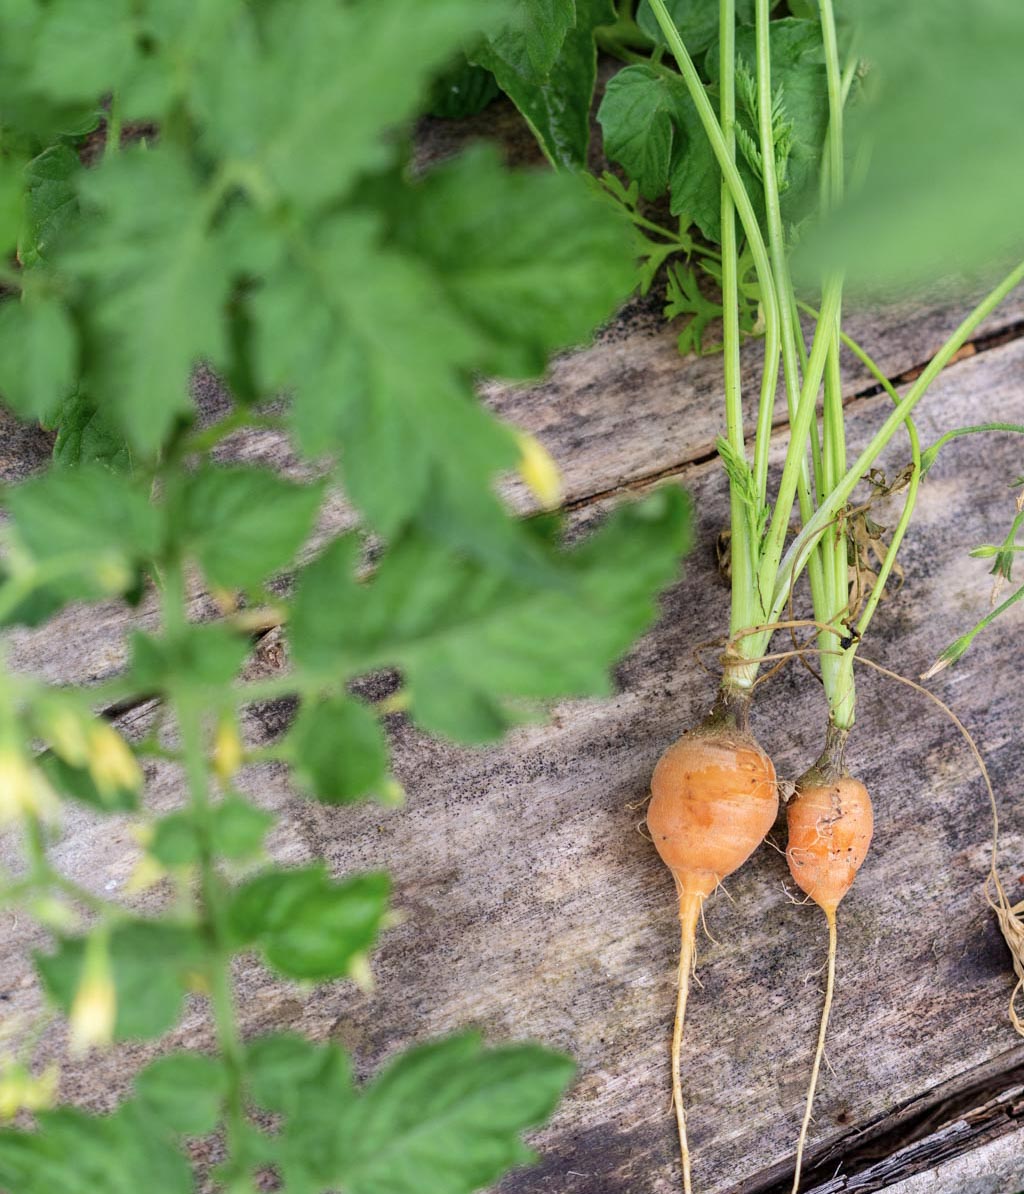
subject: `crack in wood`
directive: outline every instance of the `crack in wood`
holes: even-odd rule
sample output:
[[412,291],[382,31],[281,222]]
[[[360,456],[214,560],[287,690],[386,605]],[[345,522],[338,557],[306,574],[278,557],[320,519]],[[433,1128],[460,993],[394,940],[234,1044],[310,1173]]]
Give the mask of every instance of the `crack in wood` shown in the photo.
[[[852,1127],[818,1153],[805,1168],[802,1187],[812,1194],[870,1194],[914,1174],[923,1172],[1018,1128],[1024,1120],[1024,1061],[1018,1049],[1002,1060],[1010,1063],[994,1071],[991,1065],[961,1076],[868,1123]],[[792,1182],[791,1163],[773,1166],[758,1179],[743,1183],[742,1194],[789,1194]]]

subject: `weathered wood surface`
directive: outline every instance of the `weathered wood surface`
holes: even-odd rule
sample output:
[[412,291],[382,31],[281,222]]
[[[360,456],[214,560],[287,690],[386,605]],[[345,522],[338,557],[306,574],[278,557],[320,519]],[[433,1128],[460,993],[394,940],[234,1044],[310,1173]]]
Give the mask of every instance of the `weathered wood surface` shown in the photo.
[[[270,840],[275,858],[297,862],[324,853],[335,870],[388,866],[406,922],[387,934],[375,962],[378,989],[370,996],[336,983],[309,993],[275,980],[251,960],[237,967],[245,1033],[286,1025],[346,1044],[363,1076],[404,1045],[472,1021],[494,1039],[534,1036],[574,1052],[580,1078],[550,1126],[537,1136],[543,1164],[508,1177],[501,1194],[666,1194],[679,1188],[666,1065],[677,942],[670,880],[637,828],[650,770],[662,748],[706,707],[713,684],[693,663],[693,647],[722,633],[729,594],[714,570],[714,540],[727,519],[723,478],[709,455],[719,426],[720,360],[680,360],[655,298],[630,306],[589,348],[561,359],[538,386],[488,388],[487,399],[506,418],[537,433],[563,466],[575,530],[583,531],[625,490],[642,490],[656,478],[687,485],[696,498],[700,538],[681,581],[665,595],[663,619],[621,665],[615,699],[560,705],[549,725],[520,730],[498,750],[462,751],[426,739],[397,718],[391,726],[397,773],[411,795],[406,810],[324,808],[296,796],[277,765],[250,768],[243,786],[281,818]],[[851,763],[875,796],[878,822],[873,852],[841,915],[839,987],[809,1157],[813,1194],[889,1189],[904,1194],[1010,1194],[1024,1185],[1024,1049],[1004,1014],[1012,982],[1006,953],[982,895],[990,832],[984,794],[956,732],[922,699],[865,671]],[[825,928],[818,913],[787,898],[784,859],[766,848],[711,902],[687,1037],[685,1072],[698,1189],[710,1194],[782,1194],[787,1182],[817,1020]],[[913,676],[984,609],[990,578],[965,550],[1005,534],[1012,499],[1005,483],[1022,472],[1017,442],[994,437],[953,444],[929,478],[904,554],[907,584],[878,614],[867,654]],[[1020,661],[1013,618],[989,632],[958,668],[932,683],[978,734],[1003,801],[1003,863],[1012,900],[1024,865],[1024,810],[1019,801]],[[972,356],[948,370],[919,417],[925,443],[950,426],[995,417],[1024,417],[1024,293],[1019,293],[988,322]],[[70,611],[45,631],[12,636],[11,661],[55,681],[101,680],[122,666],[126,630],[154,621],[151,604],[132,614],[115,604]],[[797,776],[818,749],[824,712],[813,680],[794,665],[762,690],[756,727],[783,777]],[[54,861],[95,890],[119,891],[138,857],[127,823],[71,810]],[[920,367],[964,311],[958,306],[850,319],[850,327],[894,378]],[[113,1105],[152,1046],[131,1046],[66,1069],[65,1095],[99,1109]],[[0,928],[0,996],[10,1015],[40,1006],[26,951],[42,940],[28,921],[8,918]],[[47,436],[0,423],[0,476],[17,480],[46,461]],[[853,443],[863,442],[886,410],[861,368],[845,365]],[[279,437],[263,433],[234,439],[229,453],[291,471],[300,467]],[[500,104],[468,129],[504,133],[509,159],[529,163],[535,153]],[[148,766],[151,807],[166,811],[183,801],[180,776],[163,763]],[[244,728],[253,743],[269,740],[287,724],[291,709],[283,703],[253,709]],[[166,1044],[208,1045],[211,1026],[198,998]],[[276,631],[258,644],[252,669],[271,674],[286,666],[285,647]],[[465,130],[435,125],[423,157],[442,157],[465,141]],[[144,705],[118,718],[126,733],[141,733],[154,712]],[[352,516],[338,499],[323,518],[323,534],[345,526]],[[209,379],[199,383],[205,409],[222,401]],[[755,376],[759,346],[745,348],[747,379]],[[214,616],[213,607],[196,592],[192,616]],[[510,500],[526,509],[523,491],[508,485]]]
[[[636,826],[651,767],[665,745],[704,709],[712,686],[692,662],[693,647],[722,633],[728,592],[715,573],[713,543],[727,513],[718,466],[704,461],[677,470],[696,499],[700,536],[682,581],[665,595],[663,619],[622,664],[615,699],[562,705],[549,725],[518,731],[502,748],[474,752],[430,742],[397,718],[392,727],[397,773],[411,794],[406,810],[324,808],[295,796],[277,765],[252,768],[243,785],[281,818],[271,842],[275,856],[297,862],[323,852],[337,872],[379,864],[392,870],[405,924],[387,934],[375,964],[379,989],[368,997],[341,983],[306,994],[248,962],[239,965],[240,1009],[246,1034],[285,1024],[346,1043],[363,1075],[406,1044],[472,1021],[495,1040],[532,1035],[570,1050],[580,1061],[579,1081],[550,1126],[537,1136],[543,1163],[505,1179],[502,1194],[666,1194],[679,1188],[668,1099],[667,1033],[672,1010],[676,932],[670,880]],[[810,1153],[810,1184],[822,1194],[891,1188],[919,1168],[937,1194],[960,1191],[971,1166],[942,1173],[962,1120],[978,1122],[993,1101],[1018,1099],[1024,1053],[1004,1014],[1011,983],[1006,952],[982,897],[990,829],[983,792],[955,732],[918,697],[865,672],[851,763],[877,800],[877,830],[872,855],[842,911],[838,995]],[[764,848],[712,903],[688,1032],[684,1061],[698,1189],[713,1194],[781,1192],[798,1124],[818,1011],[825,928],[818,913],[787,898],[783,858]],[[929,477],[905,552],[906,587],[880,610],[869,655],[913,676],[983,608],[990,578],[965,549],[1004,534],[1012,498],[1004,483],[1021,472],[1018,442],[995,437],[958,442]],[[1024,854],[1024,813],[1018,801],[1020,703],[1014,624],[1007,621],[934,684],[977,732],[1003,799],[1003,857],[1012,899]],[[1010,342],[962,361],[944,375],[920,420],[925,442],[945,428],[1000,412],[1024,415],[1024,342]],[[824,712],[813,681],[795,666],[763,688],[756,727],[783,777],[796,776],[817,751]],[[123,886],[136,855],[127,825],[73,812],[54,860],[98,891]],[[150,1048],[138,1045],[68,1068],[65,1093],[94,1107],[111,1107]],[[38,939],[27,922],[7,923],[0,948],[9,1011],[29,1011],[39,1003],[25,949]],[[1017,1132],[1002,1146],[992,1192],[1024,1184],[1024,1140]],[[167,810],[183,799],[177,772],[161,764],[150,767],[152,807]],[[169,1042],[202,1047],[211,1039],[204,1005],[197,999]],[[861,443],[883,415],[888,400],[867,397],[852,404],[851,441]],[[288,721],[287,705],[254,709],[245,729],[254,742],[273,737]],[[270,673],[285,665],[284,648],[274,634],[262,643],[254,666]],[[572,517],[582,530],[610,504],[603,498],[582,503]],[[146,706],[121,717],[126,731],[138,731],[152,714]],[[63,641],[64,666],[73,673],[77,643]],[[958,1145],[986,1140],[967,1132]]]

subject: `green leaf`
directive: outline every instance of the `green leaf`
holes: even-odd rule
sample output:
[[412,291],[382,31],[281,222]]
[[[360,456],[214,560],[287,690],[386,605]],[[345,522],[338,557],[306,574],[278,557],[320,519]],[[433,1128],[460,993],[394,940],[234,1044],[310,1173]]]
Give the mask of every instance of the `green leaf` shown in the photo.
[[500,92],[493,76],[488,70],[470,63],[461,56],[455,63],[434,80],[430,93],[429,114],[440,119],[461,119],[476,114],[485,108]]
[[[492,492],[494,472],[514,467],[521,451],[515,437],[478,403],[471,386],[476,371],[539,372],[546,351],[578,341],[628,293],[632,279],[632,242],[622,215],[596,200],[581,180],[505,171],[486,152],[443,168],[418,187],[396,187],[380,216],[342,214],[320,224],[304,252],[284,251],[251,299],[259,380],[264,392],[297,391],[291,415],[300,447],[311,456],[339,450],[345,491],[377,530],[391,537],[411,520],[429,521],[433,533],[517,572],[528,566],[529,545]],[[253,228],[245,239],[259,243],[266,233]]]
[[468,371],[482,351],[478,335],[459,317],[428,268],[407,256],[377,247],[373,221],[346,215],[326,224],[302,261],[286,260],[252,301],[257,335],[257,368],[266,391],[297,387],[293,418],[299,444],[312,456],[347,445],[341,461],[346,492],[382,534],[392,535],[414,516],[430,516],[441,533],[497,554],[516,533],[490,489],[495,471],[514,466],[519,451],[512,435],[475,400]]
[[19,243],[19,257],[26,268],[47,256],[51,246],[78,215],[76,180],[82,169],[78,154],[66,143],[48,147],[25,167],[26,199],[24,224]]
[[212,186],[201,183],[184,157],[169,145],[154,149],[130,148],[81,175],[78,184],[84,217],[53,255],[57,266],[78,277],[84,285],[85,386],[141,453],[149,456],[159,448],[179,416],[188,416],[193,408],[188,383],[193,366],[202,359],[216,365],[226,354],[224,310],[229,290],[228,263],[213,228]]
[[305,1038],[293,1033],[279,1033],[257,1038],[246,1049],[246,1075],[249,1080],[254,1101],[265,1109],[294,1115],[301,1106],[304,1111],[303,1120],[310,1109],[309,1104],[321,1098],[314,1092],[320,1092],[332,1118],[354,1094],[347,1058],[336,1045],[317,1046]]
[[247,882],[236,891],[231,904],[230,919],[233,930],[241,943],[258,945],[268,965],[290,978],[321,982],[348,974],[355,959],[369,950],[379,933],[390,890],[390,880],[384,872],[371,872],[337,883],[331,881],[322,862],[298,870],[272,870]]
[[238,795],[230,794],[212,812],[212,840],[215,849],[226,858],[234,860],[245,860],[257,855],[262,851],[264,837],[275,822],[274,816],[256,807]]
[[284,756],[290,762],[296,781],[326,803],[337,804],[351,802],[377,789],[387,777],[388,755],[387,741],[375,713],[360,701],[347,697],[337,696],[304,703],[283,747]]
[[147,852],[163,866],[169,868],[187,866],[197,861],[201,855],[200,840],[194,817],[190,812],[178,811],[160,818],[153,827],[153,837],[147,848]]
[[287,481],[270,470],[240,466],[223,467],[208,465],[198,470],[188,481],[182,511],[181,539],[199,561],[210,583],[224,587],[243,589],[252,587],[288,565],[309,534],[324,491],[321,484],[302,485]]
[[[782,216],[789,223],[795,223],[806,216],[818,198],[818,179],[828,120],[827,84],[819,20],[785,18],[770,22],[771,76],[773,91],[780,91],[784,117],[792,126],[786,174],[787,184],[781,198]],[[754,29],[746,27],[736,30],[736,56],[753,75],[756,63],[756,47]],[[745,109],[740,112],[740,121],[759,145],[759,137],[755,115]],[[716,82],[718,77],[717,50],[708,57],[710,77]],[[748,189],[760,199],[761,183],[748,177]]]
[[37,1127],[31,1131],[12,1129],[0,1130],[0,1188],[24,1194],[133,1194],[148,1188],[163,1194],[194,1194],[192,1168],[165,1131],[134,1103],[129,1102],[111,1116],[91,1116],[69,1107],[37,1114]]
[[547,1119],[575,1072],[571,1059],[534,1045],[518,1045],[485,1051],[478,1035],[468,1034],[416,1048],[398,1058],[371,1084],[341,1124],[344,1185],[351,1194],[418,1194],[427,1188],[434,1194],[466,1194],[491,1184],[511,1167],[535,1162],[536,1155],[521,1144],[518,1133]]
[[[681,36],[691,57],[696,58],[715,43],[718,39],[720,6],[717,0],[666,0],[666,7]],[[642,30],[659,46],[667,44],[648,0],[641,0],[636,19]],[[737,21],[741,25],[751,25],[754,19],[754,0],[736,0]]]
[[138,64],[132,0],[52,0],[44,8],[37,32],[36,57],[31,83],[45,96],[58,102],[94,101],[105,92],[122,87]]
[[[204,953],[202,943],[190,928],[163,922],[138,920],[121,922],[110,930],[109,945],[117,1002],[114,1036],[116,1040],[145,1039],[160,1036],[175,1024],[180,1014],[187,973],[202,964]],[[62,938],[53,954],[35,953],[35,964],[46,992],[63,1011],[69,1012],[78,987],[85,951],[85,938]]]
[[[575,0],[576,20],[567,32],[557,53],[548,66],[539,66],[550,57],[550,50],[539,59],[532,56],[520,37],[513,43],[484,44],[472,54],[476,62],[492,71],[499,85],[513,101],[529,124],[544,151],[554,165],[573,168],[586,165],[590,131],[589,116],[596,76],[595,28],[615,22],[615,12],[611,0]],[[566,0],[555,15],[565,16],[569,6]],[[541,0],[547,7],[557,0]],[[539,25],[533,24],[532,29],[539,34]]]
[[427,258],[457,310],[483,341],[476,367],[504,376],[530,376],[542,373],[551,352],[587,341],[594,326],[607,318],[631,289],[634,274],[628,223],[614,209],[594,197],[576,178],[565,174],[506,171],[491,147],[479,147],[431,172],[402,208],[395,230],[407,252]]
[[95,598],[127,590],[134,582],[134,569],[157,553],[160,540],[159,514],[150,504],[146,487],[97,466],[84,466],[78,469],[55,468],[5,492],[5,503],[13,518],[17,540],[35,562],[60,574],[47,588],[63,601],[79,598]]
[[55,789],[93,808],[108,812],[131,811],[138,807],[138,793],[132,789],[121,788],[110,790],[102,790],[97,786],[86,768],[72,766],[50,751],[38,756],[37,762]]
[[[677,135],[674,144],[669,180],[671,195],[670,211],[673,215],[689,217],[707,239],[717,244],[721,238],[721,173],[693,101],[685,87],[676,88],[675,107]],[[751,184],[750,170],[741,162],[741,173],[752,196],[756,197],[758,192]],[[754,197],[755,209],[760,205]]]
[[217,623],[191,624],[174,640],[156,638],[141,632],[133,632],[130,637],[131,658],[130,677],[137,691],[156,694],[175,688],[221,690],[235,678],[250,649],[249,639],[243,634]]
[[219,1122],[222,1103],[227,1090],[227,1075],[220,1059],[192,1052],[176,1052],[153,1061],[135,1076],[136,1103],[155,1118],[171,1132],[189,1136],[205,1135],[213,1131]]
[[537,84],[551,71],[570,31],[578,22],[578,0],[513,0],[507,7],[502,28],[486,39],[486,44],[491,53],[510,68]]
[[257,1101],[286,1116],[281,1131],[267,1142],[269,1155],[280,1168],[288,1190],[309,1191],[342,1188],[349,1194],[464,1194],[490,1186],[512,1167],[534,1162],[536,1156],[519,1141],[520,1133],[548,1117],[574,1073],[573,1062],[564,1056],[531,1044],[485,1049],[476,1034],[466,1034],[419,1047],[401,1055],[357,1095],[353,1095],[347,1060],[334,1044],[317,1050],[293,1037],[274,1037],[253,1043],[246,1066],[255,1076]]
[[608,83],[598,114],[603,133],[604,150],[607,157],[620,164],[631,178],[636,180],[643,195],[650,200],[658,199],[667,186],[675,129],[678,87],[648,66],[630,66],[617,72]]
[[22,418],[45,421],[66,397],[75,382],[77,343],[74,328],[63,305],[57,298],[28,289],[20,301],[12,298],[0,303],[0,398]]
[[263,186],[303,207],[314,208],[346,192],[361,173],[385,167],[394,160],[398,141],[381,136],[395,125],[412,117],[433,69],[448,60],[462,38],[481,23],[477,5],[467,0],[392,0],[386,5],[341,5],[332,0],[306,0],[301,4],[264,6],[259,22],[244,22],[227,45],[219,47],[198,81],[194,99],[209,150],[259,175]]
[[966,15],[955,0],[934,0],[926,5],[896,5],[877,0],[864,0],[851,8],[857,30],[857,50],[870,64],[862,102],[848,118],[849,142],[854,155],[871,148],[865,177],[845,205],[806,246],[806,272],[839,266],[862,295],[892,297],[939,283],[948,294],[953,276],[966,277],[968,292],[977,289],[979,279],[1003,272],[1024,256],[1021,214],[1024,203],[1024,83],[1018,52],[1024,38],[1024,7],[1015,0],[979,0]]
[[550,570],[544,580],[511,577],[459,556],[418,534],[407,535],[384,555],[370,583],[357,584],[352,574],[354,542],[340,539],[300,575],[290,627],[295,662],[311,671],[347,677],[393,665],[403,670],[412,699],[412,715],[425,729],[469,742],[489,741],[524,717],[522,701],[542,701],[570,695],[603,695],[609,691],[608,670],[655,615],[654,594],[673,578],[689,541],[688,505],[680,490],[666,487],[641,504],[620,508],[594,536],[569,552],[558,552],[537,527],[536,547],[547,554]]
[[53,453],[55,462],[68,467],[96,463],[118,471],[131,472],[133,467],[132,451],[123,434],[112,422],[109,413],[101,409],[82,391],[77,389],[67,396],[51,417],[47,425],[57,430]]

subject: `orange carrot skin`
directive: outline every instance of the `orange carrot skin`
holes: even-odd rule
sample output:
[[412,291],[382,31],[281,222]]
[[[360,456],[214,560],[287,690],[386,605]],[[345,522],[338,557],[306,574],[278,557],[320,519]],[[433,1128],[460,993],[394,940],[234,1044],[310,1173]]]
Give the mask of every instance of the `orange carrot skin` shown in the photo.
[[839,903],[852,885],[869,849],[873,831],[873,813],[869,793],[861,782],[849,776],[841,776],[828,781],[817,779],[811,774],[798,782],[796,793],[787,806],[788,838],[787,859],[793,879],[808,896],[828,913],[834,913]]
[[686,896],[707,897],[725,877],[740,867],[759,845],[773,825],[778,812],[778,791],[773,763],[751,735],[727,727],[704,728],[683,735],[661,757],[653,774],[647,824],[658,852],[675,877],[681,899]]

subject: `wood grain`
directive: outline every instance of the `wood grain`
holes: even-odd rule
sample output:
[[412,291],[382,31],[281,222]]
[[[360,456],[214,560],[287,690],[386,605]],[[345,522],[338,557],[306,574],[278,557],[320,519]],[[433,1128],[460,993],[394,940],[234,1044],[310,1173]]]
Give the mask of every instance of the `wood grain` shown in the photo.
[[[677,472],[696,500],[700,539],[680,582],[665,594],[661,623],[623,660],[613,700],[559,705],[548,725],[519,730],[501,748],[472,752],[429,741],[397,717],[391,725],[396,771],[411,795],[406,810],[324,808],[294,794],[282,769],[269,763],[248,770],[243,787],[280,818],[271,843],[275,858],[296,862],[323,853],[336,873],[377,865],[391,869],[405,923],[387,934],[374,962],[379,987],[371,996],[337,983],[310,992],[276,981],[252,960],[238,964],[239,1006],[246,1035],[288,1025],[351,1048],[360,1077],[410,1042],[475,1022],[494,1040],[533,1036],[571,1051],[579,1061],[579,1079],[550,1126],[536,1136],[544,1162],[505,1179],[501,1194],[666,1194],[679,1188],[667,1064],[677,934],[670,879],[637,828],[650,771],[661,750],[707,706],[713,683],[693,664],[693,648],[722,633],[729,595],[715,572],[713,543],[726,518],[724,482],[715,464],[698,462]],[[879,1137],[937,1088],[966,1090],[981,1070],[989,1076],[980,1106],[1019,1086],[1024,1053],[1004,1014],[1012,983],[1005,949],[981,895],[991,830],[981,786],[955,732],[919,697],[864,672],[851,764],[876,799],[877,827],[873,852],[841,912],[839,986],[809,1157],[853,1176],[877,1162],[855,1154],[866,1131]],[[787,896],[783,858],[765,847],[710,904],[686,1043],[684,1083],[689,1101],[697,1187],[706,1194],[748,1194],[773,1188],[792,1157],[817,1020],[825,936],[822,917]],[[966,559],[968,547],[1002,537],[1013,511],[1008,482],[1020,473],[1020,444],[1008,436],[957,441],[930,474],[905,551],[906,585],[879,613],[868,654],[914,676],[985,608],[989,583],[984,562]],[[1024,811],[1016,797],[1021,766],[1018,618],[1010,617],[934,685],[977,733],[1003,800],[1003,859],[1012,900],[1024,893],[1015,879],[1024,861]],[[989,416],[1024,416],[1024,343],[1012,342],[958,363],[941,380],[921,419],[925,442],[946,428]],[[795,665],[763,688],[755,725],[783,777],[799,775],[819,747],[825,711],[813,680]],[[62,868],[99,891],[123,887],[136,853],[126,822],[75,810],[53,855]],[[132,1046],[67,1067],[64,1093],[93,1107],[111,1107],[152,1046]],[[0,936],[0,965],[9,1012],[30,1012],[39,1002],[24,951],[38,937],[27,922],[7,920]],[[285,702],[252,709],[245,728],[251,742],[264,742],[286,726],[292,710]],[[150,765],[150,805],[164,811],[182,802],[181,779],[172,767]],[[167,1043],[205,1048],[211,1037],[204,1005],[196,999]],[[852,409],[850,439],[862,444],[885,412],[888,400],[869,397]],[[287,662],[279,635],[261,643],[253,667],[273,674]],[[574,511],[573,529],[585,531],[610,504],[602,498]],[[950,1194],[962,1189],[962,1173],[937,1169],[930,1190]],[[142,706],[121,718],[127,732],[140,732],[153,710]],[[1024,1162],[999,1154],[998,1163],[1024,1185]]]

